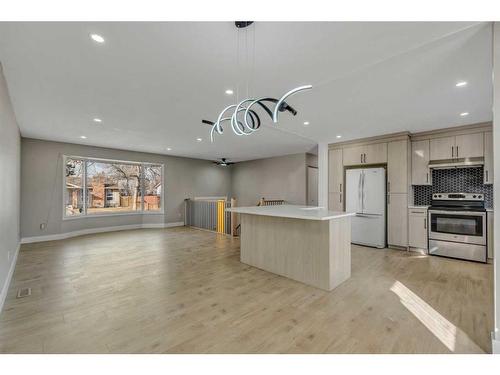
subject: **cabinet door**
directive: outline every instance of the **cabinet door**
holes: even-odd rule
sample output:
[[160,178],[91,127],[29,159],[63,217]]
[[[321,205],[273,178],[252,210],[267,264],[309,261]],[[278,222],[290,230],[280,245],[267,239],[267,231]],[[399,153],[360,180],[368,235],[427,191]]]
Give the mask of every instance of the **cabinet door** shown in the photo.
[[424,140],[422,141],[416,141],[412,142],[412,161],[411,165],[412,171],[412,185],[432,185],[430,171],[428,165],[430,159],[429,150],[429,140]]
[[364,164],[376,164],[387,163],[387,143],[382,143],[372,144],[364,146],[364,154],[365,152]]
[[451,159],[455,157],[455,137],[445,137],[441,138],[430,139],[430,160],[440,160]]
[[329,192],[343,192],[343,170],[342,153],[342,149],[337,149],[333,150],[329,150]]
[[484,184],[492,184],[494,175],[493,168],[493,132],[485,132],[484,135]]
[[343,206],[343,194],[338,192],[330,192],[329,194],[328,209],[332,211],[344,211]]
[[494,213],[490,210],[487,214],[487,257],[490,258],[494,258]]
[[427,210],[414,210],[410,209],[409,216],[409,222],[408,226],[409,232],[409,246],[422,249],[427,249]]
[[354,146],[356,147],[352,147],[344,148],[342,151],[343,165],[346,166],[358,165],[363,164],[363,156],[365,152],[365,150],[363,146]]
[[484,148],[483,133],[474,133],[476,134],[457,135],[455,143],[456,144],[455,157],[461,158],[482,157],[484,156]]
[[387,146],[387,174],[388,172],[387,181],[387,193],[407,193],[408,187],[408,141],[406,140],[389,142]]
[[388,244],[391,245],[406,247],[408,246],[408,208],[407,194],[393,193],[388,194]]

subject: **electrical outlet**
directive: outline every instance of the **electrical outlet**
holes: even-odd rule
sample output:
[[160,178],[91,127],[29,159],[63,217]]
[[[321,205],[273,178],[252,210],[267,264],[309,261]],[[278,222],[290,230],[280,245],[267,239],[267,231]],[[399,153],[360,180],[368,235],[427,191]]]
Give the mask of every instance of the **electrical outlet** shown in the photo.
[[40,230],[45,230],[46,226],[46,223],[41,223],[40,226]]

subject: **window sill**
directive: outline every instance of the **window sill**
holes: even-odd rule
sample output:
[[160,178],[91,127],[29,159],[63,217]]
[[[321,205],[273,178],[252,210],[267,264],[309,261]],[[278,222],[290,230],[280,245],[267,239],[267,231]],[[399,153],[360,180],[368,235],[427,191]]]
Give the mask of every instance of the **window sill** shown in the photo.
[[73,216],[65,216],[63,217],[63,221],[68,221],[81,219],[98,218],[105,217],[128,216],[140,216],[145,215],[147,216],[151,215],[155,216],[156,215],[165,215],[165,212],[163,211],[147,212],[149,211],[141,211],[139,212],[133,212],[113,213],[93,214],[89,215]]

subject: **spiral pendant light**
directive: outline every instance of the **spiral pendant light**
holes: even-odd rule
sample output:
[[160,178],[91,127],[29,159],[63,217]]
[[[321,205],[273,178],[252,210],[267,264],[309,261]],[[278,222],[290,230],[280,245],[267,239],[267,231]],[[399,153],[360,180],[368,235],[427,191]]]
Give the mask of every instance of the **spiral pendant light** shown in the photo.
[[[215,122],[207,120],[202,120],[202,123],[207,124],[211,126],[210,137],[212,143],[214,140],[214,134],[222,135],[224,130],[222,126],[223,123],[229,122],[232,130],[236,135],[241,136],[249,135],[260,129],[261,123],[260,115],[256,111],[256,105],[268,115],[274,124],[279,122],[278,116],[279,112],[290,112],[294,117],[298,112],[288,104],[285,100],[291,96],[302,91],[311,89],[313,85],[304,85],[295,88],[287,92],[279,99],[269,97],[253,98],[249,97],[225,108],[221,111]],[[252,21],[236,21],[235,24],[238,29],[246,28],[252,24]],[[238,39],[238,66],[239,64],[239,37]],[[272,111],[268,105],[269,103],[274,105]],[[247,82],[247,96],[248,94],[248,80]],[[255,47],[253,52],[255,55]],[[247,53],[248,49],[246,45]]]

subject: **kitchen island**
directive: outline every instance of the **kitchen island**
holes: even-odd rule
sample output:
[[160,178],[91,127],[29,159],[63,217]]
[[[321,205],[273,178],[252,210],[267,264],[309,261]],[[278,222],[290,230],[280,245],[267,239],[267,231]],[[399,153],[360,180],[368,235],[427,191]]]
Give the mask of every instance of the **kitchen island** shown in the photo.
[[240,214],[241,230],[241,247],[240,262],[326,290],[332,290],[350,277],[351,273],[351,219],[352,213],[329,211],[323,208],[291,205],[277,205],[279,206],[241,207],[226,209],[228,211]]

